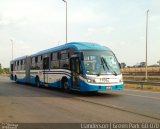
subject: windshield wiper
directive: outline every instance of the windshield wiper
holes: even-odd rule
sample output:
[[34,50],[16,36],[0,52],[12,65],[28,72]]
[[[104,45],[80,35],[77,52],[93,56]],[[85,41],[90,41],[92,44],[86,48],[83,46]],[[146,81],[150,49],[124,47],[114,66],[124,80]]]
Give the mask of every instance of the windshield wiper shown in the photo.
[[[104,62],[102,56],[101,58],[101,62],[102,64],[101,65],[103,66],[104,72],[106,70],[105,67]],[[108,69],[108,66],[107,67]]]
[[[96,70],[99,70],[95,73],[98,73],[95,75],[100,76],[101,74],[101,69],[100,68]],[[105,72],[105,67],[103,62],[101,58],[101,64],[99,65],[102,65]]]
[[[105,72],[106,70],[102,57],[101,59],[101,63],[100,66],[101,64]],[[98,70],[96,75],[99,76],[101,75],[101,69],[99,69],[99,72]]]
[[110,69],[114,75],[117,76],[117,74],[110,66],[109,64],[108,66],[108,64],[104,58],[105,57],[101,57],[101,62],[103,63],[103,67],[105,63],[105,65],[109,71]]

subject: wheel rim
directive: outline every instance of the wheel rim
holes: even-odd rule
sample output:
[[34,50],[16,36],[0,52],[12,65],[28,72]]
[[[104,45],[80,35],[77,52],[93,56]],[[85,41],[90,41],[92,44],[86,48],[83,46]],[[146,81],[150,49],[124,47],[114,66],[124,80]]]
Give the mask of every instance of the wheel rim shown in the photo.
[[38,80],[36,85],[39,87],[40,85]]
[[69,85],[67,81],[65,81],[64,84],[64,89],[67,90],[69,89]]
[[15,76],[15,81],[17,81],[17,76]]
[[39,79],[36,79],[36,86],[39,87],[40,85],[40,83]]

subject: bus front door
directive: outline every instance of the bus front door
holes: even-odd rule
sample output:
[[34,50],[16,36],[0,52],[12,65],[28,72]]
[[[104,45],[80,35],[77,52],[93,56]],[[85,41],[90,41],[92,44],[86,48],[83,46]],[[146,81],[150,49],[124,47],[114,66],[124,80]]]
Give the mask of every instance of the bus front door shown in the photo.
[[80,81],[79,77],[80,71],[80,62],[78,57],[74,57],[70,59],[71,74],[71,77],[72,89],[80,90]]
[[49,69],[49,57],[45,57],[43,60],[43,69],[44,73],[43,71],[44,84],[48,84],[48,72],[47,72]]

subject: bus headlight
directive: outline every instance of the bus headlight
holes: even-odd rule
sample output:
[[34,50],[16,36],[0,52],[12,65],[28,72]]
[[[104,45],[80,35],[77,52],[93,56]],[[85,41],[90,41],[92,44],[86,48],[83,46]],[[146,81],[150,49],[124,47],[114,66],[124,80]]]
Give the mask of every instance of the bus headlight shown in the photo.
[[87,78],[87,82],[90,83],[95,83],[95,80],[90,78]]

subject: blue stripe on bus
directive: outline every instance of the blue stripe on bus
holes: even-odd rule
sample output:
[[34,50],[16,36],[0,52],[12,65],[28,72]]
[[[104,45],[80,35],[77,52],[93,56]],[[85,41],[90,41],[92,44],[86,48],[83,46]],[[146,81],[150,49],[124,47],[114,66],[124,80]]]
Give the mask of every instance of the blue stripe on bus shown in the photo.
[[70,76],[71,76],[71,73],[63,71],[43,71],[43,74],[64,74]]
[[[112,91],[119,90],[123,90],[124,88],[124,84],[120,84],[114,85],[111,84],[111,89],[107,89],[107,88],[104,83],[103,87],[102,85],[96,85],[96,86],[93,84],[89,84],[84,81],[80,79],[80,85],[79,89],[80,88],[79,90],[82,92],[91,91],[99,91],[114,90]],[[61,88],[61,81],[58,81],[49,83],[48,84],[49,87],[54,87]],[[35,77],[33,76],[31,76],[30,80],[30,84],[35,84]],[[23,79],[17,79],[17,82],[24,83],[26,83],[26,78],[21,78]],[[70,90],[74,90],[74,89],[71,85],[71,78],[69,78],[69,88]],[[42,81],[40,81],[41,85],[44,85],[44,82]]]
[[26,78],[17,78],[16,82],[22,83],[26,83]]
[[72,76],[70,74],[64,73],[44,73],[45,75],[48,74],[63,74],[68,76]]
[[62,71],[64,70],[60,71],[51,71],[47,70],[49,71],[42,71],[45,72],[63,72],[71,74],[70,73],[72,72]]
[[107,85],[106,87],[105,84],[103,86],[99,85],[96,85],[96,86],[93,84],[89,84],[82,80],[80,80],[80,86],[81,84],[80,89],[81,92],[90,91],[102,91],[113,90],[111,91],[118,90],[123,90],[124,88],[124,84],[120,84],[114,85],[111,84],[111,89],[107,89]]

